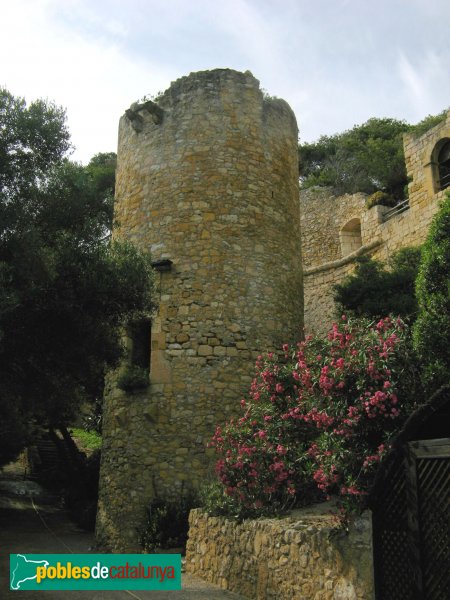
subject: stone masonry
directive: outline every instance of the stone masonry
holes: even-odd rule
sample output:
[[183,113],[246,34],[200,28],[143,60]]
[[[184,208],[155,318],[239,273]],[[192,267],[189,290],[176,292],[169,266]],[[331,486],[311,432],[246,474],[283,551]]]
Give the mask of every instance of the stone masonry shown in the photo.
[[[409,188],[409,204],[404,212],[400,212],[387,220],[384,215],[390,210],[379,205],[367,210],[365,202],[366,196],[361,193],[336,197],[324,188],[314,188],[300,192],[302,236],[302,249],[304,273],[305,325],[306,332],[324,332],[336,317],[332,289],[335,284],[339,283],[355,269],[355,257],[366,254],[385,262],[395,252],[403,247],[420,245],[425,241],[431,221],[445,192],[439,189],[438,180],[437,154],[444,141],[450,139],[450,110],[445,120],[418,138],[408,133],[404,135],[404,147],[407,172],[410,179]],[[347,241],[353,237],[353,242],[350,246]]]
[[197,488],[211,470],[211,452],[205,447],[218,424],[236,413],[242,395],[248,391],[257,354],[301,336],[303,307],[298,186],[297,126],[294,114],[284,100],[265,98],[256,79],[249,73],[221,69],[190,74],[178,80],[156,100],[133,105],[120,120],[115,215],[119,225],[113,235],[130,240],[151,253],[154,261],[171,261],[171,269],[159,272],[159,310],[153,319],[151,333],[150,386],[145,393],[126,394],[112,387],[105,401],[104,428],[97,533],[98,543],[115,551],[137,550],[137,530],[142,523],[146,504],[155,496],[170,498]]
[[370,514],[366,512],[352,523],[348,533],[337,527],[336,521],[322,506],[294,511],[290,516],[280,519],[262,519],[239,522],[221,517],[211,517],[199,510],[191,511],[189,535],[186,557],[186,570],[225,589],[236,591],[252,600],[372,600],[374,592]]

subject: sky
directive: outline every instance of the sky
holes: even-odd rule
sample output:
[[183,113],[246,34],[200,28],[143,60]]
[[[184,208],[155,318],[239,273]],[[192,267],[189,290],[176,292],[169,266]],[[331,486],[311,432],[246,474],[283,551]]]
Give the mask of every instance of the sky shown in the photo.
[[343,131],[374,117],[391,117],[415,123],[450,106],[450,1],[444,0],[0,0],[0,86],[29,101],[45,97],[66,109],[74,150],[72,158],[86,164],[95,153],[116,151],[118,119],[133,102],[167,89],[172,81],[191,72],[216,68],[250,70],[269,94],[285,99],[295,111],[302,143]]

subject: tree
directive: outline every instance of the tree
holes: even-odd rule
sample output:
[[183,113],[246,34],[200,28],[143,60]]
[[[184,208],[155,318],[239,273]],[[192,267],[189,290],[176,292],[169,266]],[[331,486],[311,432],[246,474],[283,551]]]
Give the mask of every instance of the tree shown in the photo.
[[445,109],[436,115],[428,115],[418,123],[415,125],[411,126],[410,131],[416,138],[422,135],[432,128],[446,120],[448,109]]
[[300,172],[303,187],[310,187],[316,185],[331,186],[336,194],[363,192],[371,194],[378,190],[385,191],[398,199],[403,198],[407,178],[403,150],[402,135],[409,127],[406,122],[388,118],[380,119],[373,118],[363,124],[343,133],[332,136],[323,136],[315,143],[299,145]]
[[393,255],[388,269],[382,262],[366,257],[358,257],[355,272],[344,279],[342,283],[334,286],[334,299],[338,306],[338,312],[371,318],[382,318],[388,315],[393,314],[409,321],[414,321],[418,310],[415,294],[415,282],[419,266],[421,252],[420,248],[404,248]]
[[419,315],[414,327],[413,333],[415,346],[421,357],[424,368],[424,377],[430,392],[444,384],[448,384],[450,380],[450,194],[448,191],[439,211],[433,221],[424,247],[417,280],[416,287],[419,309]]
[[437,115],[429,115],[415,125],[389,118],[372,118],[362,125],[358,125],[347,131],[331,136],[321,136],[317,142],[300,144],[299,149],[299,165],[302,187],[323,186],[331,187],[336,195],[347,193],[364,192],[371,194],[377,191],[384,191],[395,200],[402,200],[407,194],[407,185],[408,181],[405,166],[403,146],[403,133],[408,132],[418,137],[446,118],[447,111],[445,110]]
[[152,297],[153,276],[149,256],[142,254],[129,244],[109,241],[112,216],[111,178],[104,177],[108,157],[110,174],[113,155],[99,155],[86,167],[71,162],[64,157],[69,147],[69,138],[65,125],[64,111],[42,101],[26,106],[25,102],[1,89],[0,98],[0,374],[1,437],[0,463],[9,460],[21,448],[34,425],[49,426],[68,424],[82,401],[98,397],[101,392],[105,368],[116,365],[121,355],[121,329],[127,321],[149,314],[153,310]]
[[5,200],[9,200],[19,195],[23,198],[26,193],[30,193],[43,178],[51,167],[59,163],[70,147],[68,130],[65,123],[66,119],[64,110],[51,103],[40,100],[35,101],[27,107],[23,99],[15,97],[4,89],[0,87],[0,191],[3,205]]
[[117,155],[113,151],[108,153],[98,153],[88,163],[86,170],[91,178],[95,188],[99,194],[108,195],[111,199],[114,197],[115,187],[115,173],[117,162]]

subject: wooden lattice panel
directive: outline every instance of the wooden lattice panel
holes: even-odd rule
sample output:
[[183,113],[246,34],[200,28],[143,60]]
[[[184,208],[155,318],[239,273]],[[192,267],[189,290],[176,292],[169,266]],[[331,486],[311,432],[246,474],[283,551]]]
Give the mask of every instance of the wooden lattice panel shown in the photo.
[[450,456],[446,458],[421,458],[417,460],[417,474],[420,532],[421,542],[420,547],[424,596],[428,600],[450,600]]
[[381,600],[411,600],[416,597],[414,568],[411,560],[409,531],[406,506],[405,472],[402,458],[398,457],[391,467],[377,500],[377,506],[373,513],[374,556],[375,560],[377,597]]

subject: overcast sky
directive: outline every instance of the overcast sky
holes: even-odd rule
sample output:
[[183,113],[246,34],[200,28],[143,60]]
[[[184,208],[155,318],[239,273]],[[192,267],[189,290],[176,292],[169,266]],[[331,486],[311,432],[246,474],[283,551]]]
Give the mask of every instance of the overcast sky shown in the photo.
[[66,108],[75,151],[74,159],[86,162],[97,152],[116,150],[118,118],[131,103],[143,97],[165,90],[174,79],[194,71],[223,67],[251,71],[268,93],[286,99],[296,113],[302,141],[313,141],[321,135],[340,132],[373,117],[395,117],[415,123],[427,115],[437,113],[450,105],[450,0],[0,0],[0,85],[29,100],[45,96]]

